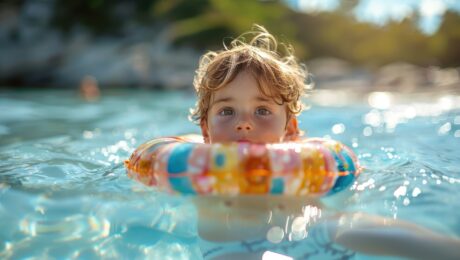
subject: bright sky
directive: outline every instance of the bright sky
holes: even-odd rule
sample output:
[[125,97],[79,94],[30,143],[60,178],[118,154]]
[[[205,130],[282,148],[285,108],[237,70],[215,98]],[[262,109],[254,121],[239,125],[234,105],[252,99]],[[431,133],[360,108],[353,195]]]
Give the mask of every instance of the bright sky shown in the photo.
[[[358,6],[354,9],[354,13],[359,21],[371,22],[379,25],[383,25],[390,21],[400,21],[407,17],[409,17],[416,13],[420,14],[419,27],[425,34],[432,34],[436,32],[442,21],[443,14],[449,9],[460,12],[460,0],[360,0]],[[340,0],[284,0],[293,8],[307,12],[312,12],[333,11],[339,6]]]

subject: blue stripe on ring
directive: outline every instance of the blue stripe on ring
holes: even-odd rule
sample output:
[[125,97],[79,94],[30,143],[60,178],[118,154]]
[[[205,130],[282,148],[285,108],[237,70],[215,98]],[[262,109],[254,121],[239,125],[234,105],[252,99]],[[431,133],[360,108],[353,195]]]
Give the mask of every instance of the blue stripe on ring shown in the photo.
[[183,143],[178,145],[174,148],[169,156],[167,169],[169,174],[184,173],[187,171],[188,164],[188,160],[189,156],[192,151],[194,145],[190,143]]
[[348,165],[348,169],[346,170],[348,170],[350,174],[354,174],[356,170],[355,164],[352,159],[349,155],[345,150],[342,150],[342,155],[345,159]]
[[353,174],[349,174],[344,176],[339,176],[336,181],[333,187],[327,194],[328,195],[334,194],[338,192],[343,190],[352,184],[354,180],[354,176]]
[[273,179],[272,180],[272,186],[270,192],[272,194],[283,194],[284,190],[284,180],[281,178],[275,178]]
[[177,177],[179,178],[170,177],[169,180],[171,187],[176,191],[182,194],[197,194],[195,190],[194,190],[189,178],[187,177]]
[[172,188],[176,191],[183,194],[196,194],[196,192],[193,188],[193,186],[188,176],[175,177],[174,175],[181,173],[186,173],[188,165],[188,159],[194,147],[193,143],[181,143],[174,148],[169,156],[168,162],[167,169],[169,176],[169,181]]
[[355,178],[354,174],[356,170],[355,163],[346,151],[342,149],[340,153],[342,157],[346,162],[346,168],[344,162],[341,161],[337,155],[333,155],[336,157],[336,161],[340,164],[339,170],[348,172],[348,175],[338,177],[334,185],[330,191],[329,190],[328,195],[337,193],[338,192],[343,190],[352,184]]

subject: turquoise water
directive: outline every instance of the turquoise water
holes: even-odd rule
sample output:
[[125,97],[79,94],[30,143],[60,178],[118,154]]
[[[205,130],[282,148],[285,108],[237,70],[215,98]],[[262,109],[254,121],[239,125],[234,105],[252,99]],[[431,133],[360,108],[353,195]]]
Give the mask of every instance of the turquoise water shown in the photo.
[[[190,92],[116,91],[105,92],[98,102],[85,102],[72,91],[39,90],[15,92],[0,91],[0,258],[105,259],[109,258],[196,259],[232,252],[259,250],[276,246],[267,241],[237,243],[221,245],[204,243],[197,235],[195,208],[185,198],[168,196],[140,184],[126,177],[122,163],[139,144],[155,137],[199,132],[199,128],[187,120],[188,109],[194,104],[194,95]],[[310,136],[325,136],[342,141],[355,150],[366,169],[351,189],[353,194],[339,209],[346,211],[359,211],[413,222],[448,235],[460,236],[460,134],[460,96],[456,93],[431,93],[407,95],[397,95],[385,93],[358,94],[347,91],[341,92],[320,91],[309,99],[312,107],[300,116],[300,126]],[[319,233],[311,232],[304,240],[298,241],[285,248],[283,253],[289,256],[291,248],[297,258],[336,259],[340,258],[363,259],[370,257],[346,249],[327,241]]]

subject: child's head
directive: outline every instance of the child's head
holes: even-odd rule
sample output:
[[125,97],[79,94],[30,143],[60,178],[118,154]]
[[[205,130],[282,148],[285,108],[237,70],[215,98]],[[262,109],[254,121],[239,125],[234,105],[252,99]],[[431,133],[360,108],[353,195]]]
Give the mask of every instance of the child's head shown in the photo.
[[[277,41],[262,26],[256,26],[256,31],[244,34],[231,42],[231,46],[217,52],[209,52],[202,56],[194,81],[194,85],[198,96],[198,102],[191,116],[194,121],[200,124],[205,142],[209,143],[237,141],[245,141],[261,143],[295,140],[299,135],[296,116],[304,109],[301,99],[308,87],[305,83],[307,75],[305,70],[296,60],[287,48],[287,55],[283,57],[277,51]],[[255,35],[246,44],[243,37],[249,34]]]

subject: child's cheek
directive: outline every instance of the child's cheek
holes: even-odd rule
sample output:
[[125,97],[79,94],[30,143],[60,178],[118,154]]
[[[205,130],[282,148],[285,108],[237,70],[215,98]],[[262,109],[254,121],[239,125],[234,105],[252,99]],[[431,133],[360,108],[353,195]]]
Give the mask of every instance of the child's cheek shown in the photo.
[[214,117],[210,118],[210,123],[215,129],[228,128],[228,126],[232,123],[233,117]]
[[277,126],[282,124],[278,118],[274,117],[258,117],[260,118],[256,118],[256,120],[255,120],[260,127],[269,128],[273,128]]

